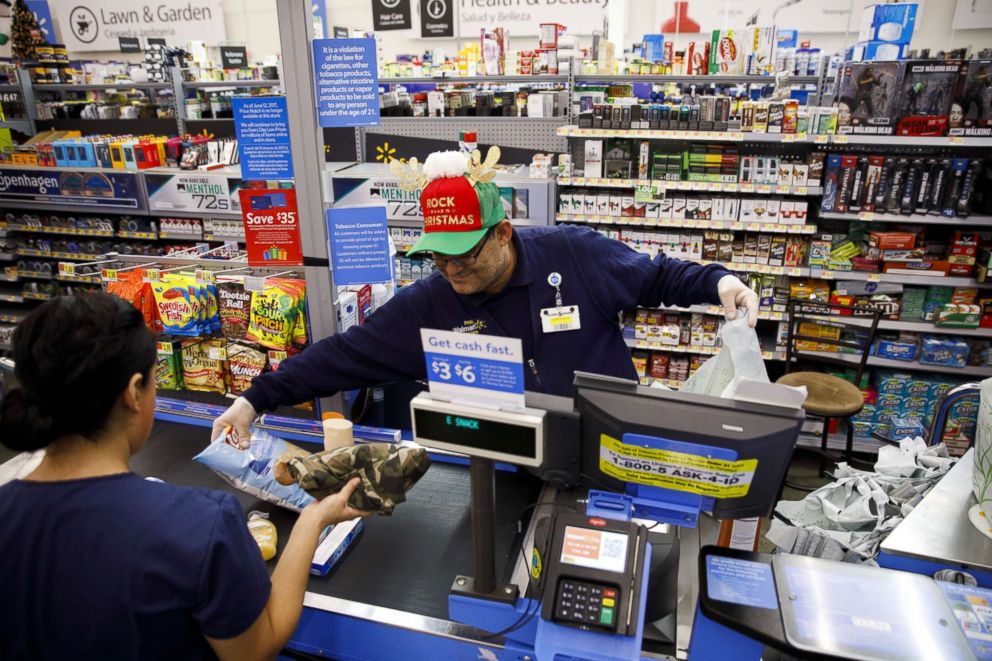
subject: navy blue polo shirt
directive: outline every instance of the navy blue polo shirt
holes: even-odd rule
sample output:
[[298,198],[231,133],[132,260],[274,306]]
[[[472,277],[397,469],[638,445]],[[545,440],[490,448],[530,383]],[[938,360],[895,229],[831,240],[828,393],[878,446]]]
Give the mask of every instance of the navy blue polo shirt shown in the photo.
[[258,548],[248,532],[240,507],[233,495],[206,489],[185,488],[146,480],[132,473],[56,482],[14,481],[0,488],[0,584],[5,592],[0,611],[0,659],[216,659],[204,636],[222,639],[239,636],[257,620],[268,600],[271,584]]
[[[720,265],[703,265],[659,255],[653,259],[590,229],[566,226],[513,229],[517,263],[509,285],[497,294],[458,295],[439,272],[402,290],[362,325],[320,340],[302,353],[281,363],[279,370],[258,376],[245,396],[259,412],[344,390],[401,380],[426,379],[426,369],[419,329],[425,328],[515,337],[522,339],[526,390],[572,397],[575,370],[631,379],[637,378],[620,327],[620,313],[640,306],[718,304],[717,282],[729,272]],[[539,310],[555,306],[555,290],[546,280],[553,271],[561,275],[562,304],[579,307],[581,329],[555,333],[543,333]]]

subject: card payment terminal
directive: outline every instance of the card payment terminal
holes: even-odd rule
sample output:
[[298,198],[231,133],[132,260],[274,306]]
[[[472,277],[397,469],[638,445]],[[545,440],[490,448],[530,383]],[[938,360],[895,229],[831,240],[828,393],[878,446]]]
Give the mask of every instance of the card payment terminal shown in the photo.
[[647,528],[633,522],[579,514],[558,514],[554,529],[547,571],[542,619],[589,631],[609,632],[624,635],[636,635],[639,593],[643,583],[644,559],[648,533]]

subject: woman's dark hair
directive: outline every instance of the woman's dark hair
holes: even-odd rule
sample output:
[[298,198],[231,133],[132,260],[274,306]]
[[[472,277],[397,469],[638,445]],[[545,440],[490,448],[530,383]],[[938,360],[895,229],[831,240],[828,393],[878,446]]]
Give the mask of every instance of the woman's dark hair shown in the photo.
[[103,428],[115,403],[135,373],[151,378],[156,358],[155,338],[145,325],[142,314],[123,299],[109,294],[94,293],[56,298],[37,308],[23,320],[13,334],[13,355],[16,379],[20,385],[8,391],[0,406],[0,443],[15,451],[33,451],[44,447],[63,434],[79,434],[90,439]]

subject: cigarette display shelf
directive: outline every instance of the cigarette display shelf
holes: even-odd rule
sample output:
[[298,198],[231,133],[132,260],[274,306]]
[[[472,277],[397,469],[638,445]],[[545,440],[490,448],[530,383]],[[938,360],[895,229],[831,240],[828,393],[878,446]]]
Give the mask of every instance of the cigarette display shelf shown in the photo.
[[752,273],[758,273],[768,275],[786,275],[796,277],[810,277],[810,269],[804,267],[780,266],[774,266],[763,264],[720,262],[708,260],[692,260],[704,265],[713,264],[721,264],[730,271]]
[[425,84],[490,84],[563,83],[568,82],[568,75],[546,75],[513,75],[491,76],[449,76],[427,77],[380,77],[378,81],[380,85]]
[[0,282],[18,282],[19,278],[15,271],[15,274],[0,273]]
[[16,324],[20,322],[26,315],[25,311],[18,308],[12,308],[0,305],[0,322]]
[[79,261],[92,261],[100,258],[100,255],[94,255],[78,253],[47,251],[33,249],[17,248],[15,254],[19,257],[29,257],[49,259],[55,259]]
[[774,134],[754,132],[724,131],[657,130],[647,129],[605,129],[583,128],[573,125],[569,125],[558,128],[558,136],[577,138],[628,138],[660,140],[742,142],[781,143],[805,143],[814,142],[811,138],[819,137],[806,134]]
[[646,376],[644,377],[639,377],[640,384],[644,386],[650,386],[657,383],[666,387],[677,390],[683,386],[686,382],[672,379],[660,379]]
[[113,230],[80,229],[67,227],[45,227],[17,224],[12,224],[7,228],[11,231],[27,233],[93,237],[115,237]]
[[52,280],[54,276],[50,273],[47,273],[36,271],[18,270],[18,279],[22,278],[36,280]]
[[[723,306],[715,305],[695,305],[687,307],[667,306],[660,306],[656,309],[663,310],[723,316],[724,312]],[[780,321],[789,318],[787,313],[764,310],[759,310],[758,319],[765,320]]]
[[245,79],[243,80],[203,81],[182,81],[181,85],[183,89],[207,89],[230,88],[252,88],[281,87],[281,80],[277,79]]
[[901,223],[913,225],[924,224],[941,225],[958,229],[986,227],[992,227],[992,216],[972,215],[965,217],[950,217],[933,215],[915,214],[906,215],[869,212],[861,212],[856,214],[829,212],[820,212],[818,216],[822,219],[885,223]]
[[[617,75],[605,74],[576,74],[574,78],[576,82],[642,83],[662,84],[673,83],[712,85],[735,85],[746,84],[773,85],[777,82],[775,75],[698,75],[640,74]],[[785,84],[794,85],[815,84],[819,83],[819,77],[814,75],[796,76],[783,77]]]
[[98,285],[101,284],[101,280],[100,276],[73,275],[61,274],[56,274],[56,281],[85,284],[94,284]]
[[158,236],[159,239],[199,241],[205,240],[202,234],[167,232],[160,232]]
[[828,280],[844,280],[894,283],[913,286],[935,286],[981,288],[992,288],[992,282],[978,282],[972,278],[951,276],[934,276],[907,274],[881,273],[870,273],[862,271],[840,271],[811,268],[808,274],[810,278]]
[[602,216],[574,214],[558,214],[555,219],[559,222],[571,222],[606,225],[616,225],[646,227],[690,228],[709,230],[727,230],[793,234],[817,234],[818,228],[814,225],[788,225],[776,223],[748,223],[733,221],[720,221],[689,219],[669,219],[647,218],[624,216]]
[[150,240],[155,240],[159,238],[159,235],[155,232],[142,232],[120,231],[116,235],[121,238],[139,239]]
[[[625,338],[625,341],[629,348],[669,352],[674,353],[681,353],[705,355],[710,356],[715,355],[719,352],[721,347],[714,347],[690,345],[677,345],[665,344],[661,342],[637,339]],[[764,351],[763,349],[762,354],[765,360],[775,360],[780,361],[785,359],[785,351]]]
[[24,297],[21,293],[17,293],[6,291],[0,291],[0,302],[15,303],[24,303]]
[[119,92],[132,90],[155,91],[164,91],[172,89],[172,84],[163,82],[145,82],[116,81],[107,83],[32,83],[33,90],[39,92],[60,92],[115,91]]
[[709,192],[725,192],[805,196],[822,194],[824,188],[815,186],[787,186],[734,182],[669,181],[663,180],[590,178],[579,177],[559,177],[557,181],[559,186],[577,186],[623,188],[634,188],[648,185],[659,191],[673,190]]
[[[868,356],[868,366],[875,367],[913,371],[940,373],[949,376],[964,376],[984,378],[992,377],[992,366],[972,366],[958,367],[946,365],[938,365],[924,364],[917,361],[904,361],[882,358],[875,356]],[[827,352],[815,352],[803,351],[801,355],[806,356],[815,356],[819,358],[845,363],[857,364],[860,359],[859,355],[854,354]]]
[[210,233],[204,233],[202,239],[206,241],[235,242],[243,244],[246,241],[244,236],[229,236]]

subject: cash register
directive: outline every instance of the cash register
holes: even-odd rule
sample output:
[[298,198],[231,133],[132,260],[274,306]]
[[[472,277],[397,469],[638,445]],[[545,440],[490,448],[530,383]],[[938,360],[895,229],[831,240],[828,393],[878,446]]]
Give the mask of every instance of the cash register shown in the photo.
[[[456,576],[449,597],[449,618],[503,637],[507,649],[537,659],[569,658],[600,661],[641,658],[647,612],[673,617],[675,601],[678,539],[673,528],[655,543],[653,528],[667,524],[692,528],[703,512],[719,518],[767,515],[789,462],[804,417],[800,409],[646,388],[625,380],[578,374],[574,399],[528,394],[525,409],[505,410],[443,400],[423,392],[410,402],[414,438],[425,446],[470,456],[474,576]],[[493,473],[495,461],[521,466],[544,479],[551,494],[543,502],[551,509],[531,518],[529,576],[525,588],[495,579],[493,552]],[[660,548],[665,561],[652,563],[653,548]]]

